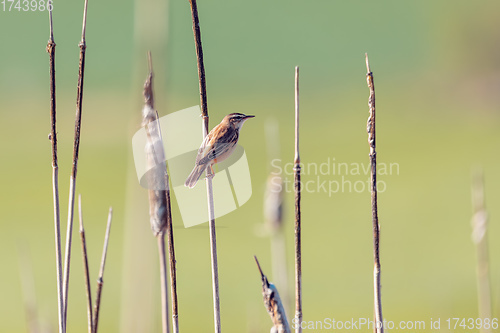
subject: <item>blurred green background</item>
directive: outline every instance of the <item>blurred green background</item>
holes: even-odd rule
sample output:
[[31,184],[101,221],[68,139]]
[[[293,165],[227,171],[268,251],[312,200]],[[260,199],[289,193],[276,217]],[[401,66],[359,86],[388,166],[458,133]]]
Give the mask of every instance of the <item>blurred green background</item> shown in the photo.
[[[486,203],[490,218],[491,275],[494,315],[498,318],[500,297],[499,218],[500,185],[498,148],[500,143],[500,31],[498,23],[500,4],[497,0],[347,1],[199,1],[211,127],[231,111],[257,115],[246,124],[240,140],[249,160],[254,196],[242,208],[217,220],[222,323],[225,332],[267,332],[272,324],[262,304],[260,279],[252,255],[257,255],[266,274],[272,279],[269,238],[259,236],[263,221],[263,199],[267,174],[271,170],[266,151],[266,122],[273,121],[279,125],[280,155],[284,164],[293,160],[293,80],[295,64],[301,67],[301,156],[304,163],[322,163],[334,158],[336,162],[368,164],[366,121],[368,115],[364,55],[368,51],[377,93],[377,147],[379,162],[399,164],[399,173],[379,177],[387,185],[379,200],[384,317],[395,322],[455,317],[477,318],[477,307],[475,247],[471,241],[471,167],[482,164],[485,175]],[[122,1],[90,2],[88,12],[87,47],[82,130],[77,192],[82,194],[92,280],[97,278],[108,207],[113,205],[114,217],[105,276],[100,324],[101,332],[159,332],[161,327],[156,244],[148,223],[147,192],[137,184],[131,150],[131,137],[140,126],[142,86],[147,73],[146,52],[152,50],[156,76],[156,104],[160,116],[199,104],[196,62],[188,1]],[[40,325],[56,331],[57,317],[51,178],[48,65],[45,48],[48,37],[48,12],[0,11],[0,135],[1,169],[0,296],[0,332],[25,332],[27,328],[20,278],[20,257],[31,262]],[[303,193],[303,298],[304,320],[372,318],[372,247],[370,193],[343,191],[330,196],[318,190]],[[62,222],[65,226],[72,147],[82,9],[82,1],[55,1],[53,14],[56,49],[58,130]],[[177,254],[180,327],[182,332],[212,332],[213,320],[208,226],[184,229],[174,200],[175,242]],[[74,233],[68,325],[70,332],[86,332],[86,313],[79,237]],[[290,278],[293,271],[293,193],[286,194],[285,216]],[[341,180],[339,175],[304,174],[303,182]],[[366,175],[346,175],[351,182],[368,180]]]

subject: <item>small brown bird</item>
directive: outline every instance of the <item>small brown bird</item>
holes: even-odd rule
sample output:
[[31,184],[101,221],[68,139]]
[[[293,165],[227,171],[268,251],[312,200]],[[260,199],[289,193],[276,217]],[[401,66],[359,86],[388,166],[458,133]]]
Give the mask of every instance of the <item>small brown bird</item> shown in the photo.
[[203,141],[198,151],[194,168],[185,182],[185,186],[190,188],[194,187],[205,170],[210,167],[213,173],[212,166],[215,164],[224,160],[232,154],[235,148],[239,138],[239,131],[246,120],[255,117],[252,115],[246,115],[239,113],[232,113],[224,117],[220,124],[213,128]]

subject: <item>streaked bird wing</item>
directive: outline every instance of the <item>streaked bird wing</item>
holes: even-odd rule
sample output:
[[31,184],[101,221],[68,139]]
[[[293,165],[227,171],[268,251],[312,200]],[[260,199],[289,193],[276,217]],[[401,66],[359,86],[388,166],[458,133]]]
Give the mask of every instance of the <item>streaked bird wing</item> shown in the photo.
[[195,165],[201,165],[200,160],[204,159],[210,152],[210,151],[212,148],[212,147],[208,142],[210,137],[208,134],[204,139],[198,151],[198,153],[196,159]]
[[199,164],[206,164],[222,155],[232,148],[237,143],[233,142],[233,143],[229,142],[229,143],[224,142],[222,143],[218,143],[210,150],[209,154],[199,161]]
[[[237,143],[238,139],[238,131],[231,128],[223,128],[223,126],[218,125],[206,136],[198,152],[196,160],[196,164],[199,165],[206,164],[213,160],[217,158],[229,150]],[[219,139],[216,140],[217,136]]]

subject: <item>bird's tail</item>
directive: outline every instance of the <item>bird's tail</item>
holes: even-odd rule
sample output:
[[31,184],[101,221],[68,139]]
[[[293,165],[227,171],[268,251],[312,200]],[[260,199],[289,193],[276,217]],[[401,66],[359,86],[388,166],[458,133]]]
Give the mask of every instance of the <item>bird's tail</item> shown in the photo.
[[188,177],[185,183],[185,186],[191,188],[193,188],[196,184],[198,181],[198,180],[202,174],[205,170],[207,166],[206,164],[201,164],[203,165],[196,165]]

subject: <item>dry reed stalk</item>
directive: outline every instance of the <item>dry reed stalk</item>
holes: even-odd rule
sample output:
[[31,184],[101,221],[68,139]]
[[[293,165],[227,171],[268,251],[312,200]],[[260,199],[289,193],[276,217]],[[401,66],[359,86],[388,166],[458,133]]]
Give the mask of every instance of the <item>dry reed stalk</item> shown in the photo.
[[380,276],[381,272],[379,246],[380,242],[380,228],[378,220],[377,186],[376,173],[377,168],[376,157],[376,141],[375,94],[373,75],[370,69],[367,53],[365,55],[367,72],[366,76],[367,82],[370,92],[368,103],[369,109],[369,116],[367,124],[368,139],[370,150],[369,156],[371,167],[371,196],[372,218],[373,229],[374,249],[374,308],[375,320],[374,331],[377,333],[384,333],[381,297],[381,285]]
[[[169,256],[170,277],[171,291],[172,313],[172,327],[174,333],[179,333],[178,308],[177,288],[176,269],[176,264],[174,244],[173,229],[172,220],[170,217],[167,227],[167,244]],[[168,207],[170,207],[170,198],[168,194],[168,198],[167,203]],[[167,193],[169,194],[169,189],[167,186]],[[171,213],[170,208],[169,209],[169,216]]]
[[75,133],[73,149],[73,157],[72,170],[70,178],[70,187],[68,205],[68,213],[67,230],[65,256],[63,297],[64,305],[64,326],[66,329],[67,316],[69,280],[71,253],[72,235],[74,212],[74,206],[76,186],[76,181],[79,151],[81,125],[83,92],[84,74],[85,64],[86,42],[85,38],[86,24],[87,8],[88,0],[85,0],[84,7],[82,29],[82,36],[79,45],[80,50],[79,63],[79,71],[77,87],[76,115],[75,118]]
[[264,302],[265,307],[271,318],[274,326],[271,332],[282,333],[290,333],[291,331],[286,317],[286,313],[278,291],[274,284],[270,283],[267,278],[264,274],[261,268],[256,256],[254,256],[258,268],[261,275],[262,285],[262,291]]
[[83,219],[82,207],[81,198],[81,193],[78,198],[79,208],[79,222],[80,228],[79,230],[81,241],[84,273],[87,302],[88,329],[89,333],[92,333],[93,327],[92,302],[91,290],[89,269],[88,264],[88,258],[86,240]]
[[[179,333],[178,308],[177,288],[176,267],[176,262],[174,240],[172,219],[171,210],[170,190],[168,170],[165,166],[165,180],[166,192],[165,190],[166,197],[167,219],[166,233],[167,239],[167,245],[169,258],[170,276],[171,295],[172,309],[172,323],[173,333]],[[160,138],[162,138],[161,133],[160,129]]]
[[168,311],[168,284],[167,271],[166,256],[165,245],[164,232],[162,231],[157,237],[159,254],[160,266],[160,279],[161,293],[162,313],[162,317],[163,333],[167,333],[170,332]]
[[[479,168],[473,172],[472,187],[472,203],[474,215],[471,222],[473,230],[472,235],[472,240],[476,247],[477,265],[477,277],[478,299],[479,316],[483,321],[487,319],[491,320],[492,316],[491,287],[489,272],[489,261],[488,236],[488,215],[485,207],[484,192],[484,178],[482,169]],[[486,333],[492,332],[491,327],[486,328],[482,325],[479,332]]]
[[58,304],[58,321],[59,333],[65,332],[64,317],[64,303],[62,287],[62,254],[61,243],[60,220],[59,192],[58,179],[58,167],[57,144],[56,117],[56,90],[55,67],[55,49],[56,45],[54,41],[52,11],[49,9],[49,23],[50,35],[46,50],[49,54],[50,96],[50,107],[51,129],[49,139],[51,140],[52,154],[52,183],[53,195],[54,217],[55,241],[56,263],[57,286]]
[[[153,74],[152,68],[150,68],[150,72],[145,84],[144,89],[145,105],[143,111],[143,125],[146,129],[148,140],[146,151],[148,165],[152,167],[148,178],[151,228],[158,241],[160,268],[162,315],[162,325],[164,333],[169,332],[168,298],[166,284],[166,260],[164,248],[164,230],[167,223],[166,196],[165,192],[164,175],[160,170],[159,164],[165,160],[162,157],[163,153],[161,144],[158,140],[159,136],[158,128],[154,125],[156,120],[156,113],[154,109],[154,100],[152,84]],[[153,124],[150,128],[149,124]]]
[[[149,209],[143,205],[150,205],[144,199],[140,184],[133,168],[128,168],[127,177],[126,202],[125,220],[119,222],[124,226],[123,250],[119,251],[124,260],[122,267],[123,281],[121,290],[120,333],[134,333],[138,330],[145,332],[151,332],[156,326],[155,321],[156,309],[158,308],[157,293],[153,293],[151,287],[144,286],[144,276],[155,275],[158,269],[157,248],[157,242],[152,242],[151,235],[142,223],[135,223],[139,220],[143,220],[143,213]],[[144,64],[144,55],[149,51],[162,61],[155,62],[155,74],[162,76],[166,71],[168,60],[167,49],[169,44],[170,18],[171,11],[170,0],[133,0],[134,11],[133,36],[133,57],[134,61],[132,82],[134,82],[134,88],[138,82],[137,91],[142,90],[145,77]],[[169,95],[165,85],[166,80],[156,80],[155,85],[155,90],[161,92],[156,99],[156,103],[161,106],[163,101],[167,101]],[[134,131],[137,130],[137,119],[131,118],[130,129]],[[129,102],[136,103],[134,95]],[[137,265],[141,265],[141,271],[137,270]],[[129,246],[132,242],[135,246]]]
[[302,321],[302,278],[301,237],[301,172],[299,146],[299,68],[297,65],[295,68],[295,146],[294,169],[294,180],[295,202],[295,317],[298,323],[296,330],[297,333],[302,333],[302,325],[300,324]]
[[105,238],[103,248],[100,268],[99,272],[99,276],[97,282],[97,286],[96,301],[94,309],[93,324],[93,333],[97,333],[101,299],[103,283],[103,278],[106,259],[109,240],[111,224],[112,220],[113,212],[112,206],[109,209]]
[[[213,175],[211,172],[210,168],[207,168],[206,175],[207,193],[210,235],[211,259],[214,312],[214,327],[216,333],[221,333],[220,308],[218,267],[216,237],[214,206],[212,182]],[[190,0],[193,26],[193,30],[197,60],[199,80],[200,97],[202,117],[204,122],[203,131],[203,137],[206,137],[209,131],[209,121],[207,99],[205,74],[203,56],[202,44],[200,26],[196,0]]]
[[168,235],[169,260],[170,266],[173,315],[173,328],[174,332],[178,332],[178,318],[176,280],[175,259],[170,201],[169,180],[165,161],[164,150],[158,116],[158,114],[154,107],[153,82],[153,73],[151,55],[149,52],[149,74],[144,86],[144,92],[145,104],[143,110],[143,125],[146,130],[148,141],[146,149],[147,161],[150,170],[148,176],[150,211],[150,221],[153,232],[157,238],[160,264],[161,295],[162,309],[162,317],[163,333],[170,332],[168,301],[168,285],[165,242],[165,231]]
[[[165,165],[163,169],[164,177],[165,200],[166,216],[166,226],[161,237],[161,243],[159,248],[160,254],[162,257],[163,267],[166,271],[161,274],[164,278],[164,283],[162,283],[165,289],[165,295],[168,295],[167,286],[165,249],[164,238],[167,237],[167,244],[169,260],[171,293],[172,311],[172,328],[174,333],[179,333],[178,312],[177,283],[176,274],[176,264],[174,240],[171,210],[170,185],[168,170],[165,161]],[[156,124],[158,135],[158,140],[161,144],[160,148],[163,152],[163,141],[158,113],[155,109]],[[150,73],[153,74],[151,54],[150,51],[148,55],[149,61]],[[152,78],[151,79],[151,101],[154,101],[153,97]],[[153,105],[150,106],[154,109]]]

